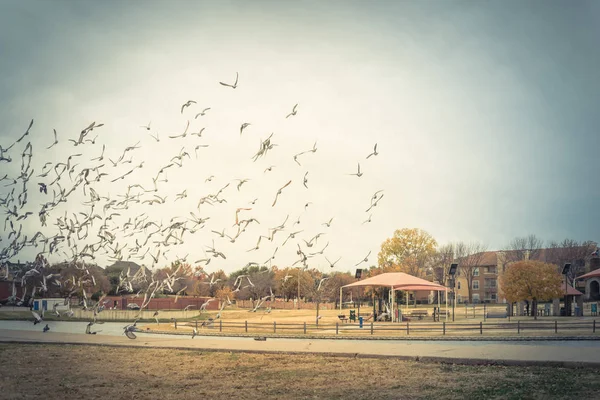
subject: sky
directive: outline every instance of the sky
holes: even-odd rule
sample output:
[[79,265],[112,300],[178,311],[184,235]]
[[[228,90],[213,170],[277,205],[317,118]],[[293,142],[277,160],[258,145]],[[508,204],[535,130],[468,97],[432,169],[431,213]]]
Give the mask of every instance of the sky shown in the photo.
[[[545,241],[565,239],[600,241],[598,175],[600,80],[600,3],[592,1],[565,2],[551,1],[372,1],[33,1],[0,1],[0,143],[5,149],[24,133],[31,119],[35,121],[28,137],[12,149],[12,163],[0,162],[0,177],[19,175],[20,151],[31,140],[35,173],[29,185],[31,216],[20,222],[30,238],[39,230],[51,236],[59,231],[51,223],[66,213],[88,212],[81,189],[50,215],[48,227],[41,228],[36,210],[52,196],[37,193],[38,172],[46,162],[64,162],[69,155],[82,153],[72,161],[90,167],[106,145],[103,171],[114,178],[143,162],[143,167],[116,183],[107,179],[91,186],[101,195],[116,198],[136,183],[150,189],[158,171],[184,148],[191,156],[179,167],[168,168],[157,194],[168,197],[164,205],[133,204],[113,219],[118,226],[142,213],[167,226],[173,217],[190,218],[190,213],[210,218],[197,233],[185,235],[183,245],[172,246],[161,263],[189,254],[188,262],[203,258],[208,245],[227,254],[227,259],[214,258],[206,270],[235,271],[251,261],[262,263],[278,248],[273,264],[283,268],[297,261],[297,240],[307,252],[318,252],[329,242],[323,254],[308,260],[311,267],[329,271],[328,261],[340,260],[333,270],[350,271],[371,251],[365,266],[374,265],[382,242],[400,228],[421,228],[441,243],[478,241],[491,250],[504,249],[513,237],[535,234]],[[235,234],[235,209],[252,208],[239,216],[258,219],[233,244],[210,231]],[[105,124],[87,137],[99,136],[95,142],[76,147],[67,141],[93,122]],[[259,250],[251,251],[258,239],[290,215],[285,229],[271,242],[263,238]],[[196,206],[199,199],[229,184],[222,195],[228,203]],[[140,146],[126,155],[133,163],[114,166],[106,158],[118,159],[126,146]],[[272,134],[273,149],[253,162],[262,141]],[[380,189],[385,197],[367,213],[373,194]],[[40,251],[31,247],[13,258],[22,260]],[[310,249],[303,244],[318,233],[324,233]],[[292,155],[312,149],[316,142],[317,151],[300,156],[296,165]],[[0,181],[2,199],[14,187]],[[275,205],[271,206],[277,190],[290,180]],[[233,83],[239,72],[237,89],[221,86],[219,82]],[[48,150],[55,128],[60,143]],[[282,246],[288,234],[302,230],[295,239]],[[132,239],[120,235],[120,245],[132,246]],[[190,121],[187,137],[168,139],[183,132]],[[189,100],[197,101],[181,113],[181,105]],[[377,142],[378,155],[366,159]],[[237,190],[237,179],[250,179]],[[201,137],[188,135],[205,127]],[[251,123],[240,136],[241,123]],[[354,177],[359,162],[363,176]],[[0,234],[6,246],[8,229]],[[297,114],[286,118],[297,103]],[[174,200],[185,189],[187,198]],[[136,262],[149,265],[150,256]],[[205,108],[210,108],[204,116],[194,117]],[[321,225],[333,218],[331,228]],[[302,183],[306,172],[308,190]]]

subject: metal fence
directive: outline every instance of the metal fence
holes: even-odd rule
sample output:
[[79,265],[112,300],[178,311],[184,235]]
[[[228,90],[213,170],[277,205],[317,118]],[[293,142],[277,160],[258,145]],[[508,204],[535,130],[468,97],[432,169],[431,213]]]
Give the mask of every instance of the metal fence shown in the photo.
[[216,332],[235,333],[264,333],[305,335],[310,334],[349,336],[395,336],[427,334],[427,336],[463,335],[506,334],[538,333],[542,332],[552,334],[566,333],[595,334],[597,324],[595,320],[569,322],[549,321],[524,321],[493,323],[459,323],[455,324],[443,322],[439,323],[369,323],[361,325],[357,323],[316,324],[302,323],[261,323],[244,321],[236,322],[219,320],[210,322],[200,321],[175,323],[175,328],[184,326]]

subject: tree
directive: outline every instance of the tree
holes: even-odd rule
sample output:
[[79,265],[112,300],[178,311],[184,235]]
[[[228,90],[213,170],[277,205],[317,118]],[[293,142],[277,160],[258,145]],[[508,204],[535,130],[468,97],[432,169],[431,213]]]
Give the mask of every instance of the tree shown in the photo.
[[555,265],[531,260],[524,260],[510,265],[504,274],[500,278],[502,286],[506,299],[511,303],[528,300],[532,302],[532,309],[535,320],[537,318],[537,302],[550,300],[562,296],[563,292],[562,285],[563,280],[561,275],[556,269]]
[[509,251],[506,254],[506,262],[515,262],[528,259],[535,260],[539,258],[543,244],[543,241],[535,236],[533,233],[525,237],[516,237],[509,243],[508,248]]
[[561,272],[565,263],[571,263],[571,267],[567,276],[568,282],[573,285],[576,277],[584,273],[585,273],[585,261],[591,257],[591,253],[595,250],[597,245],[595,242],[587,241],[581,243],[575,240],[569,239],[564,239],[561,243],[554,241],[550,242],[549,247],[546,251],[545,262],[556,264]]
[[[439,247],[434,256],[432,262],[432,267],[433,279],[443,286],[447,286],[449,279],[449,272],[451,264],[455,261],[455,244],[449,243]],[[435,299],[437,302],[440,291],[435,291]]]
[[437,243],[435,239],[427,232],[416,228],[411,229],[406,228],[395,231],[393,237],[387,239],[382,243],[380,251],[378,255],[378,263],[380,268],[385,268],[393,266],[399,266],[407,273],[416,276],[422,276],[426,265],[430,263],[435,254]]
[[459,267],[459,273],[464,274],[467,282],[468,290],[469,303],[472,303],[473,291],[473,279],[477,270],[480,266],[485,254],[487,247],[481,243],[477,242],[466,243],[462,242],[458,242],[455,246],[455,256],[458,261]]

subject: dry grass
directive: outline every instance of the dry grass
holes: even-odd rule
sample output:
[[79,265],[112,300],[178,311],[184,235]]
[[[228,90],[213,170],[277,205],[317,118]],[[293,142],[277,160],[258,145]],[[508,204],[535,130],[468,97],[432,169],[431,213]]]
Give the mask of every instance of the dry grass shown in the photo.
[[95,346],[33,345],[1,344],[0,349],[0,362],[3,367],[3,378],[0,384],[3,399],[62,399],[66,398],[105,399],[196,399],[200,398],[289,399],[325,398],[330,399],[448,399],[461,398],[510,399],[594,399],[600,390],[600,383],[597,378],[599,370],[538,367],[468,366],[421,363],[391,359],[347,358],[312,355],[270,355],[239,353],[223,353],[157,349],[108,348]]

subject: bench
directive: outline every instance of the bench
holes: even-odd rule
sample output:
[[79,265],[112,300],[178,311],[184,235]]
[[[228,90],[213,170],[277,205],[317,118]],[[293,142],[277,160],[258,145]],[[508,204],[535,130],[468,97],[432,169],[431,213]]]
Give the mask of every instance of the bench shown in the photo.
[[410,317],[416,317],[420,320],[421,320],[425,317],[428,316],[428,312],[425,310],[415,310],[405,314],[406,315]]
[[507,313],[505,312],[488,312],[487,314],[487,318],[507,318]]
[[348,317],[344,314],[340,315],[338,315],[339,320],[343,323],[348,321]]

